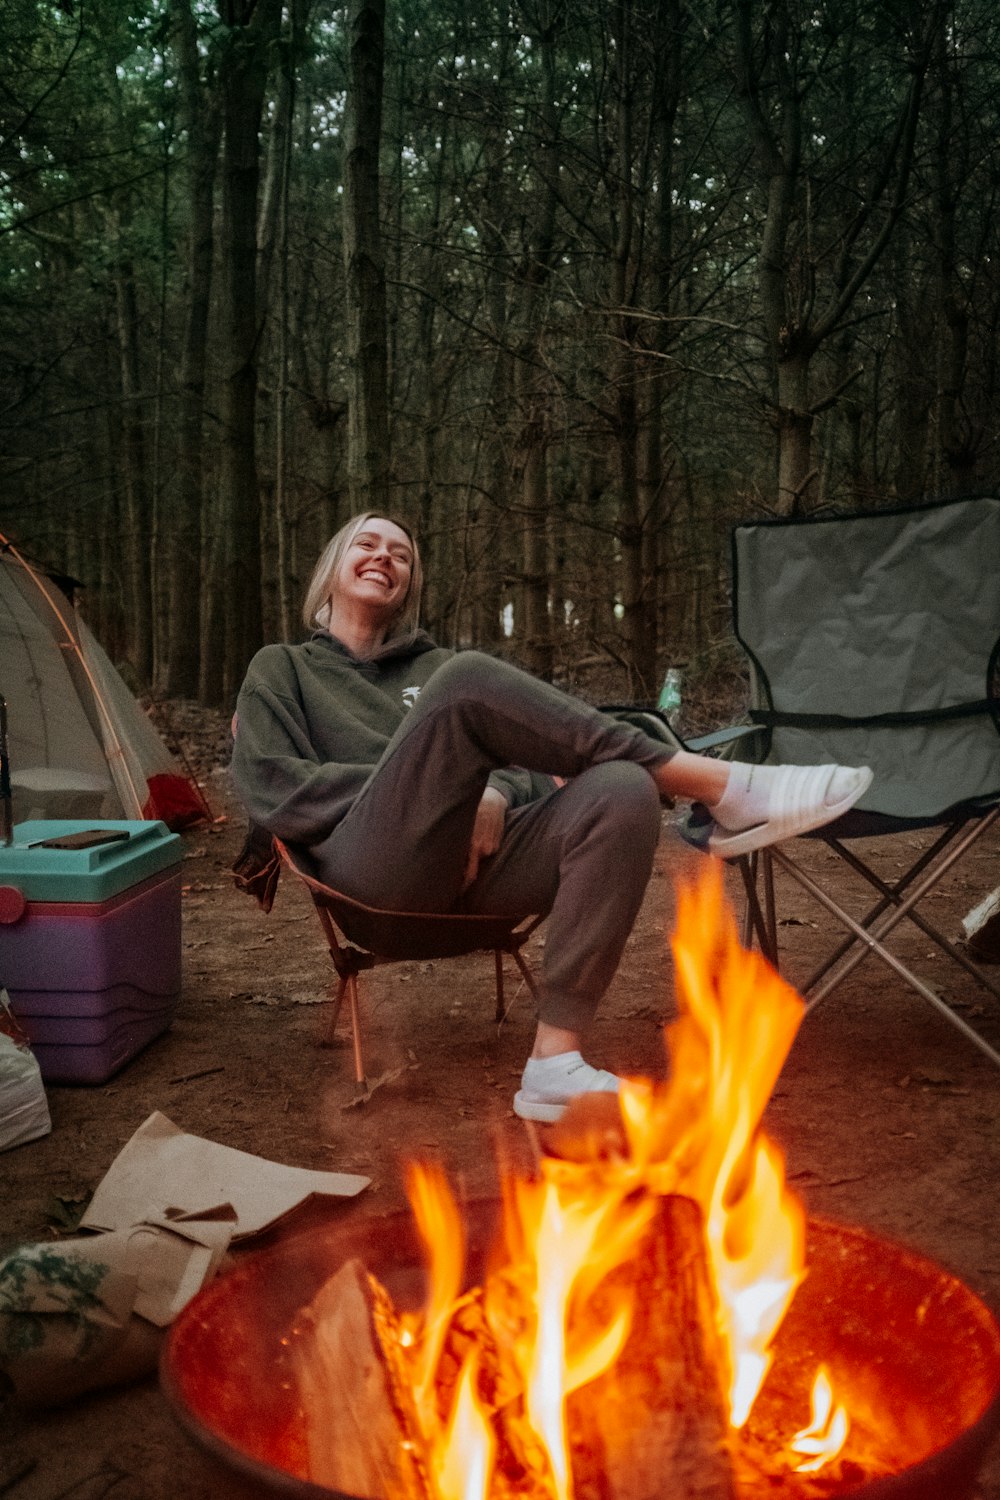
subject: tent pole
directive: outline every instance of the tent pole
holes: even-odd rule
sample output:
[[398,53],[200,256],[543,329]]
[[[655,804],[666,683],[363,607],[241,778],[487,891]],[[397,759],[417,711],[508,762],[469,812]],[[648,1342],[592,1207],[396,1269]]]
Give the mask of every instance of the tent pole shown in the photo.
[[[131,773],[123,748],[100,690],[80,647],[76,637],[58,603],[40,576],[7,537],[0,533],[0,546],[9,551],[31,579],[46,601],[65,633],[67,644],[72,650],[90,686],[106,737],[105,748],[114,783],[124,804],[131,800],[136,820],[143,818],[143,804]],[[115,764],[120,769],[121,781],[114,774]],[[123,796],[123,785],[127,794]]]
[[0,693],[0,799],[2,809],[3,847],[9,847],[13,844],[12,796],[7,729],[7,707],[5,698]]

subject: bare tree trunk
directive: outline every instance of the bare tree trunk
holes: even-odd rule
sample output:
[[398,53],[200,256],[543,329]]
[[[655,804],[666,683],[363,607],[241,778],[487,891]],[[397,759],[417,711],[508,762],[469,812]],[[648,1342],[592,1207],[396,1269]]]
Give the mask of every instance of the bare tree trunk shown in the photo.
[[201,703],[214,706],[227,703],[224,685],[224,650],[227,604],[227,554],[225,536],[228,519],[224,512],[221,493],[208,494],[202,517],[202,587],[200,605],[200,635],[204,644],[199,665],[198,697]]
[[656,39],[651,112],[655,166],[654,235],[648,297],[656,317],[646,342],[653,355],[646,360],[644,378],[645,395],[640,410],[638,486],[641,512],[646,518],[643,567],[649,590],[647,617],[655,657],[665,645],[673,661],[679,655],[680,628],[672,598],[664,609],[665,582],[671,577],[671,537],[667,530],[670,516],[664,411],[670,382],[665,359],[671,343],[670,305],[674,252],[674,206],[673,195],[676,124],[682,88],[684,25],[680,0],[665,0],[656,7]]
[[954,160],[956,151],[964,151],[964,142],[957,142],[954,136],[954,88],[944,16],[935,45],[938,84],[937,133],[934,167],[938,305],[941,318],[938,407],[939,449],[944,468],[940,489],[946,494],[961,495],[971,488],[975,466],[975,445],[969,426],[963,419],[962,402],[968,363],[970,314],[968,298],[963,285],[957,248],[956,216],[958,196],[955,179],[962,166]]
[[808,377],[808,360],[794,372],[787,368],[791,342],[798,332],[787,304],[788,240],[801,157],[801,97],[792,75],[788,14],[783,4],[775,8],[770,48],[777,77],[780,112],[776,128],[771,127],[760,96],[761,77],[752,34],[752,0],[739,0],[737,23],[737,81],[751,130],[758,170],[766,191],[766,213],[758,261],[758,282],[762,315],[774,369],[773,400],[776,414],[778,506],[783,514],[793,510],[809,473],[808,456],[804,469],[800,465],[803,442],[807,456],[812,421],[802,430],[803,413],[793,404],[802,397],[802,377]]
[[124,442],[125,461],[122,474],[125,498],[125,553],[127,576],[126,596],[130,622],[131,662],[139,681],[144,684],[152,682],[153,644],[150,545],[150,503],[139,347],[139,313],[133,266],[129,259],[118,264],[115,272],[116,318],[123,402],[121,431]]
[[294,529],[287,483],[291,307],[289,249],[289,201],[292,167],[292,145],[296,106],[296,71],[303,48],[303,0],[292,0],[288,34],[282,39],[280,86],[269,144],[268,167],[263,196],[258,263],[258,298],[261,324],[271,303],[270,288],[276,258],[278,287],[274,355],[276,367],[274,405],[274,490],[273,494],[274,588],[278,635],[283,640],[293,639],[295,603],[291,595],[293,535]]
[[[485,463],[488,498],[474,533],[478,555],[492,558],[483,587],[476,591],[473,615],[473,639],[486,647],[501,645],[504,638],[502,621],[505,604],[511,600],[511,582],[515,571],[514,536],[511,512],[512,476],[507,439],[509,416],[515,408],[515,361],[507,341],[509,314],[506,279],[503,271],[505,246],[497,221],[503,219],[503,208],[499,212],[486,214],[480,227],[486,259],[485,311],[494,351],[489,390],[490,431]],[[488,144],[499,181],[500,145],[493,131]]]
[[630,692],[643,699],[653,695],[656,672],[656,579],[647,572],[649,515],[640,492],[640,435],[637,389],[642,354],[639,348],[636,320],[629,314],[636,301],[636,262],[642,253],[635,213],[633,89],[633,20],[630,0],[618,0],[614,12],[618,160],[616,177],[619,187],[617,231],[612,258],[612,292],[617,337],[615,434],[618,457],[618,534],[622,558],[622,616],[627,658],[631,675]]
[[423,293],[416,313],[415,364],[422,373],[422,393],[416,398],[419,414],[419,528],[430,550],[428,616],[440,638],[453,640],[459,624],[453,613],[455,592],[446,580],[443,544],[452,525],[440,513],[441,502],[437,495],[438,452],[442,415],[447,403],[447,389],[437,362],[438,309],[444,298],[443,260],[439,246],[440,218],[450,126],[444,120],[433,163],[427,163],[429,173],[433,170],[433,182],[429,185],[430,213],[424,236],[426,255],[422,279]]
[[548,427],[549,379],[542,354],[542,297],[551,272],[554,251],[559,154],[556,100],[556,39],[560,22],[560,5],[544,0],[535,13],[545,90],[541,108],[542,141],[539,150],[540,199],[534,233],[530,239],[520,277],[523,293],[519,310],[521,326],[515,377],[519,428],[515,446],[514,474],[520,476],[523,535],[521,595],[524,636],[523,653],[527,667],[541,677],[551,678],[554,661],[549,595],[547,521],[549,501]]
[[388,509],[391,470],[387,391],[386,285],[379,212],[379,154],[382,114],[385,9],[384,0],[350,0],[347,19],[349,50],[348,84],[344,126],[343,254],[345,275],[349,406],[348,472],[352,509]]
[[202,643],[198,621],[202,578],[201,535],[203,504],[203,424],[214,245],[213,210],[221,126],[219,100],[201,79],[196,24],[189,0],[173,0],[181,111],[187,138],[187,297],[179,375],[180,401],[175,508],[165,545],[168,596],[167,645],[163,679],[164,692],[174,696],[194,697],[199,689],[199,665],[202,649],[219,651],[219,641]]
[[277,34],[282,0],[219,0],[231,32],[221,71],[224,129],[223,179],[222,356],[224,370],[220,488],[226,519],[226,626],[223,692],[227,701],[234,700],[248,661],[262,641],[260,582],[260,504],[255,444],[259,326],[256,287],[256,235],[260,165],[260,124],[272,44]]
[[812,440],[814,419],[809,400],[809,383],[811,351],[805,347],[779,361],[777,372],[778,494],[780,511],[785,514],[793,514],[807,508],[807,502],[815,488],[817,476],[812,464]]
[[910,235],[902,234],[898,243],[893,281],[897,290],[895,310],[898,330],[895,346],[896,365],[895,400],[896,456],[894,468],[894,488],[897,499],[915,502],[926,494],[930,415],[934,386],[933,374],[927,369],[927,352],[932,343],[927,310],[926,288],[920,269],[911,262]]
[[549,504],[549,482],[548,449],[542,401],[537,392],[525,387],[530,379],[523,362],[518,366],[521,377],[521,405],[532,412],[533,420],[523,423],[520,438],[522,458],[520,466],[523,537],[522,568],[523,654],[527,668],[546,680],[552,677],[554,660],[551,619],[549,612],[549,566],[547,533]]
[[[814,417],[829,401],[811,399],[811,363],[818,349],[840,327],[888,244],[903,210],[911,168],[928,59],[927,38],[914,34],[901,46],[900,69],[907,82],[898,114],[878,151],[865,160],[866,181],[858,184],[861,207],[832,255],[829,293],[823,306],[818,306],[817,282],[823,257],[812,248],[811,210],[801,175],[804,134],[803,108],[808,70],[801,57],[811,38],[803,19],[787,0],[761,10],[750,0],[738,0],[736,19],[736,79],[749,130],[766,205],[758,262],[758,286],[772,381],[771,397],[777,440],[778,509],[786,515],[808,506],[817,476],[811,459]],[[793,249],[792,225],[801,219],[800,245]],[[753,35],[758,17],[763,17],[764,40]]]

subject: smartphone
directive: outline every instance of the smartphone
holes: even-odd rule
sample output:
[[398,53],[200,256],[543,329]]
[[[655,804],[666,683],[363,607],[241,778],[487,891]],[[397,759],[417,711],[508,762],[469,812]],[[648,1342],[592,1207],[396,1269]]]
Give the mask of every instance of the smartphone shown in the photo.
[[112,830],[92,829],[59,836],[54,836],[28,845],[29,848],[45,848],[69,850],[81,850],[112,843],[127,841],[130,835],[128,830]]

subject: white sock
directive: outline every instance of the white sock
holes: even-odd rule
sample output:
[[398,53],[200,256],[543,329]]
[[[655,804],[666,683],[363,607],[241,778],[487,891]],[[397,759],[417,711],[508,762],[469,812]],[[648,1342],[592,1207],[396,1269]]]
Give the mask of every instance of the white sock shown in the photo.
[[549,1080],[559,1077],[580,1065],[583,1061],[581,1052],[577,1050],[540,1058],[528,1058],[524,1071],[525,1081],[535,1078]]
[[597,1070],[585,1061],[578,1049],[544,1058],[528,1058],[522,1076],[522,1086],[528,1091],[562,1096],[595,1091],[609,1091],[617,1088],[617,1080],[604,1070]]
[[[715,821],[727,830],[738,831],[766,822],[772,813],[772,799],[777,780],[792,769],[784,766],[755,765],[750,763],[732,762],[729,766],[729,778],[725,791],[716,803],[707,805]],[[828,770],[830,776],[823,795],[823,804],[834,805],[847,795],[861,773],[856,768],[830,767],[808,768],[812,771]]]

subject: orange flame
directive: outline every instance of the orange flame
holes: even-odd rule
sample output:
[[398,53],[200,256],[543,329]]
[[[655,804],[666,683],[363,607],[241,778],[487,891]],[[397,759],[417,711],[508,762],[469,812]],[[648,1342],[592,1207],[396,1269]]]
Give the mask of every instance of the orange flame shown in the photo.
[[699,1203],[704,1215],[708,1256],[716,1290],[720,1328],[729,1359],[729,1398],[732,1425],[743,1426],[771,1363],[769,1347],[805,1270],[804,1215],[798,1201],[786,1190],[782,1155],[760,1132],[760,1122],[805,1010],[801,999],[760,956],[741,948],[734,919],[723,898],[721,865],[709,860],[698,883],[680,887],[676,929],[672,942],[676,968],[679,1017],[666,1032],[671,1064],[669,1083],[659,1088],[629,1086],[623,1091],[622,1108],[631,1159],[652,1191],[685,1193]]
[[[516,1313],[505,1308],[505,1339],[521,1379],[525,1416],[547,1457],[554,1500],[571,1500],[572,1482],[565,1421],[566,1397],[610,1367],[628,1336],[632,1308],[621,1306],[606,1325],[581,1343],[572,1315],[612,1271],[632,1254],[660,1194],[683,1193],[701,1205],[722,1343],[727,1353],[731,1425],[744,1425],[770,1366],[772,1341],[805,1272],[805,1221],[802,1207],[786,1188],[782,1155],[760,1132],[762,1116],[804,1013],[803,1001],[760,956],[744,951],[723,896],[721,865],[706,859],[700,880],[680,888],[674,947],[679,1018],[666,1031],[671,1073],[664,1085],[638,1079],[625,1081],[619,1095],[626,1147],[595,1162],[542,1161],[541,1182],[506,1182],[508,1267],[504,1271],[504,1297],[513,1291]],[[483,1500],[488,1493],[493,1438],[476,1398],[476,1356],[470,1354],[461,1373],[453,1416],[444,1424],[436,1414],[434,1373],[460,1287],[463,1237],[459,1215],[439,1173],[417,1168],[410,1172],[410,1196],[431,1260],[431,1292],[426,1310],[408,1329],[415,1343],[415,1390],[441,1500]],[[813,1423],[790,1444],[815,1469],[829,1460],[844,1442],[846,1419],[818,1378],[813,1400]],[[487,1314],[497,1294],[486,1287]]]
[[811,1421],[809,1426],[797,1433],[788,1445],[791,1451],[806,1456],[807,1460],[796,1466],[796,1472],[805,1473],[818,1471],[838,1455],[844,1447],[849,1429],[849,1421],[845,1407],[835,1404],[832,1384],[826,1367],[821,1365],[817,1372],[811,1394]]
[[476,1395],[476,1361],[474,1353],[463,1367],[452,1413],[440,1444],[436,1445],[432,1457],[431,1470],[437,1495],[443,1500],[487,1500],[494,1457],[495,1443],[488,1417]]
[[438,1360],[461,1287],[465,1250],[464,1225],[443,1173],[439,1168],[426,1164],[412,1163],[407,1172],[407,1191],[420,1235],[429,1256],[429,1299],[419,1317],[402,1315],[401,1323],[409,1343],[415,1347],[414,1374],[414,1398],[417,1409],[424,1418],[425,1431],[431,1424],[430,1415],[435,1409],[433,1398]]
[[593,1380],[611,1366],[627,1339],[633,1309],[622,1305],[608,1325],[580,1344],[569,1341],[574,1300],[584,1301],[607,1274],[628,1258],[649,1218],[649,1205],[640,1203],[624,1214],[614,1194],[588,1200],[561,1193],[552,1181],[535,1186],[523,1185],[516,1197],[519,1241],[531,1247],[529,1278],[532,1285],[532,1313],[525,1337],[514,1343],[514,1356],[526,1384],[526,1417],[547,1453],[556,1500],[569,1500],[571,1493],[570,1463],[565,1423],[565,1401],[572,1392]]

